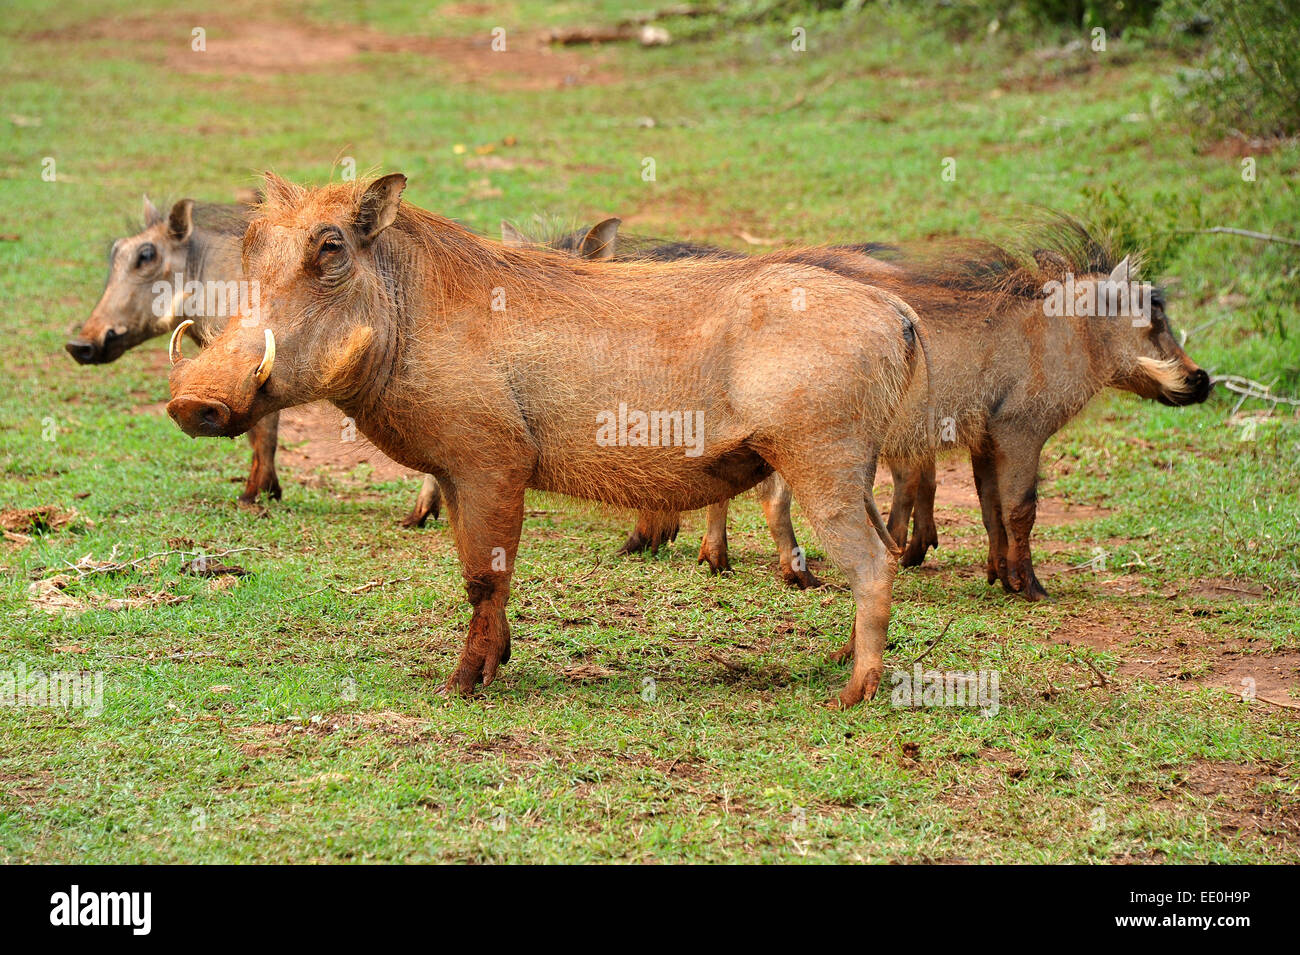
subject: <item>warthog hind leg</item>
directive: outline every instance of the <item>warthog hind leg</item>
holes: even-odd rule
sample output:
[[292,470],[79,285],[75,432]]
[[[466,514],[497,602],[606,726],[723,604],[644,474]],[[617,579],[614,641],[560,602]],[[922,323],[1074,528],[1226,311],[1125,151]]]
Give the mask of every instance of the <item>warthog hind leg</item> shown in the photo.
[[262,418],[249,429],[248,436],[253,452],[251,467],[244,491],[238,500],[241,505],[255,505],[263,492],[276,501],[282,498],[282,493],[275,467],[275,457],[277,446],[279,412],[275,412]]
[[912,508],[913,524],[912,533],[900,560],[901,565],[905,567],[920,566],[929,548],[938,549],[937,528],[934,515],[934,505],[936,489],[935,461],[931,460],[912,469],[913,481],[913,504]]
[[400,521],[401,526],[411,528],[418,528],[424,526],[429,517],[436,519],[440,516],[441,508],[441,493],[437,480],[431,475],[425,475],[414,505],[410,513]]
[[676,512],[640,511],[637,517],[637,523],[618,553],[629,554],[646,551],[656,555],[659,550],[676,539],[680,528],[680,515]]
[[850,707],[874,696],[883,678],[883,661],[890,611],[892,586],[898,564],[897,554],[885,542],[886,529],[870,496],[875,467],[873,460],[865,473],[865,487],[846,474],[837,483],[828,483],[823,476],[782,469],[809,520],[817,531],[831,558],[845,573],[854,597],[855,615],[850,640],[852,647],[852,668],[847,685],[840,691],[837,702],[840,707]]

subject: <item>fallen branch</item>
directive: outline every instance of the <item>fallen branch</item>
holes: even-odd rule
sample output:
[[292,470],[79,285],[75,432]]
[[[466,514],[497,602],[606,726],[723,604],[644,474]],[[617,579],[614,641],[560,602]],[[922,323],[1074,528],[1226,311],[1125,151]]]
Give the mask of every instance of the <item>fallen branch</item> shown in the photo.
[[1270,386],[1242,376],[1232,375],[1219,375],[1212,378],[1212,384],[1220,384],[1226,389],[1242,396],[1230,413],[1235,415],[1246,400],[1252,398],[1269,402],[1275,406],[1280,403],[1295,407],[1300,407],[1300,399],[1273,394]]
[[909,666],[914,666],[919,663],[934,649],[947,633],[955,618],[950,618],[944,626],[941,631],[922,652],[918,657],[913,660]]
[[657,22],[664,19],[681,18],[695,18],[707,15],[712,15],[719,12],[716,7],[697,6],[688,4],[682,4],[664,8],[657,11],[633,15],[622,21],[622,25],[642,25]]
[[[377,580],[340,592],[349,595],[360,595],[381,587],[410,581],[412,577],[408,576],[401,578]],[[296,601],[320,594],[333,589],[327,586],[292,598]]]
[[734,673],[745,673],[747,668],[742,665],[734,663],[728,660],[719,653],[712,651],[706,651],[701,655],[710,660],[723,666],[728,670]]
[[819,81],[797,95],[787,104],[767,111],[762,115],[777,115],[797,109],[805,103],[809,97],[816,95],[832,85],[840,78],[839,74],[832,72]]
[[116,561],[116,545],[110,553],[108,561],[96,562],[88,554],[79,559],[75,564],[64,562],[67,569],[77,574],[77,578],[81,579],[98,574],[110,574],[139,569],[157,559],[172,556],[187,556],[193,559],[211,560],[243,552],[260,550],[260,547],[249,547],[235,548],[209,554],[201,551],[176,550],[152,553],[129,561],[121,562]]
[[1205,229],[1179,229],[1174,231],[1178,233],[1189,234],[1224,234],[1240,236],[1257,240],[1277,243],[1300,247],[1300,240],[1249,230],[1221,226]]
[[661,27],[646,25],[621,25],[613,27],[590,27],[556,28],[549,31],[544,37],[548,43],[566,46],[635,41],[644,47],[666,45],[672,41],[669,33]]
[[1089,684],[1076,687],[1076,689],[1085,689],[1097,687],[1105,688],[1109,683],[1106,678],[1091,661],[1085,659],[1071,653],[1072,658],[1077,662],[1081,663],[1090,669],[1097,676],[1097,681]]

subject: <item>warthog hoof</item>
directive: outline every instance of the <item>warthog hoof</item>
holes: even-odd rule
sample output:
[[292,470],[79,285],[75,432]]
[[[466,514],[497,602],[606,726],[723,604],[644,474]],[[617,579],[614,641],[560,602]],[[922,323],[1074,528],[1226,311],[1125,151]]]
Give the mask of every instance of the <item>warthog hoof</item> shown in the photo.
[[801,589],[815,589],[822,586],[823,582],[808,570],[797,570],[786,567],[781,570],[782,580],[788,585],[795,586]]
[[710,548],[707,541],[702,545],[696,564],[708,564],[711,574],[715,575],[732,572],[732,570],[725,547],[718,549]]
[[246,486],[244,493],[239,496],[238,504],[248,506],[256,506],[262,494],[265,493],[270,500],[282,500],[282,490],[277,476],[273,474],[270,478],[261,480],[251,479]]
[[988,581],[991,585],[995,579],[1000,580],[1005,593],[1019,595],[1031,602],[1049,599],[1049,595],[1038,580],[1031,563],[1027,561],[1019,566],[1009,565],[1004,561],[1000,561],[997,570],[990,568]]
[[839,664],[851,662],[854,651],[852,637],[839,650],[829,653],[826,658],[828,662]]
[[487,688],[494,681],[498,667],[509,662],[512,653],[508,639],[503,649],[489,651],[483,659],[468,659],[463,655],[456,669],[443,686],[435,692],[439,695],[450,695],[454,693],[463,696],[471,696],[479,684]]
[[674,523],[669,525],[657,524],[653,521],[639,521],[617,553],[621,555],[627,555],[648,551],[653,554],[657,554],[659,550],[676,540],[681,525]]
[[439,516],[439,507],[428,508],[418,501],[409,514],[399,521],[400,526],[407,528],[423,528],[431,515],[436,520]]
[[1021,570],[1018,574],[1013,576],[1012,585],[1025,599],[1031,602],[1048,599],[1049,595],[1038,580],[1031,566]]
[[883,677],[883,668],[873,667],[867,671],[860,683],[852,679],[838,695],[839,708],[847,709],[875,696]]
[[909,541],[900,558],[900,565],[904,567],[911,567],[923,565],[928,550],[932,548],[938,550],[938,539],[927,538],[923,539],[914,535]]

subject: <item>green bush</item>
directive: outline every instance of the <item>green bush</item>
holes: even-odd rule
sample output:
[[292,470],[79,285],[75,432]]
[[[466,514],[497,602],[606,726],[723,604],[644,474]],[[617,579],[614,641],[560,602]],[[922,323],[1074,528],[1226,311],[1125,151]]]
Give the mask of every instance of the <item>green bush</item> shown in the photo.
[[1233,132],[1254,136],[1285,136],[1300,132],[1300,6],[1293,0],[1253,0],[1249,4],[1230,0],[1171,0],[1165,13],[1176,27],[1197,23],[1210,25],[1213,45],[1200,66],[1181,75],[1179,93],[1192,120],[1217,135]]

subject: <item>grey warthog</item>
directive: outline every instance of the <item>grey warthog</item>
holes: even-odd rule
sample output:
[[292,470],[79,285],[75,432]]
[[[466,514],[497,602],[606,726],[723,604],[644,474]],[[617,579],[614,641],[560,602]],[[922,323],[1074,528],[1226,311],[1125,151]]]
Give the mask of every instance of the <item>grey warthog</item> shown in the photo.
[[[766,258],[816,265],[898,294],[916,309],[930,351],[934,384],[927,403],[913,390],[880,449],[896,480],[888,527],[903,551],[903,566],[920,565],[928,548],[939,546],[934,516],[935,453],[968,447],[989,541],[987,578],[1033,601],[1048,596],[1033,572],[1030,537],[1036,514],[1038,467],[1043,444],[1101,390],[1110,386],[1176,407],[1205,401],[1211,389],[1210,377],[1179,346],[1166,315],[1164,292],[1141,282],[1132,259],[1118,257],[1078,222],[1062,217],[1038,232],[1034,255],[1021,256],[986,242],[941,243],[904,252],[893,246],[873,244],[774,253]],[[806,587],[817,582],[805,568],[789,516],[790,492],[778,474],[756,487],[786,581]],[[712,504],[699,559],[717,572],[728,569],[726,530],[727,500]],[[615,258],[736,257],[736,253],[676,243],[616,250],[614,234],[605,235],[604,246]],[[643,512],[625,548],[676,534],[678,515]]]
[[506,607],[523,519],[525,489],[534,488],[626,507],[673,511],[697,508],[742,492],[779,468],[852,590],[855,606],[852,673],[838,700],[850,706],[875,693],[881,679],[896,551],[871,496],[878,447],[920,363],[913,311],[898,297],[816,267],[765,259],[618,264],[582,260],[548,250],[512,248],[483,239],[451,221],[400,201],[406,178],[396,173],[368,183],[341,183],[309,191],[268,174],[265,203],[243,239],[248,278],[261,282],[261,310],[248,321],[232,321],[213,346],[172,367],[169,414],[191,436],[237,436],[268,413],[327,398],[355,420],[360,430],[395,460],[436,476],[443,490],[473,613],[459,664],[443,689],[468,693],[491,682],[511,653]]
[[[176,203],[165,218],[146,197],[143,230],[114,242],[109,255],[109,274],[103,293],[77,336],[66,343],[65,348],[79,364],[110,364],[130,349],[154,337],[173,333],[179,326],[203,348],[218,336],[231,316],[248,307],[251,289],[243,280],[239,243],[251,217],[251,207],[244,204],[210,204],[184,199]],[[240,502],[251,505],[264,492],[277,499],[282,495],[275,468],[278,413],[260,420],[247,434],[254,453],[251,468]]]

